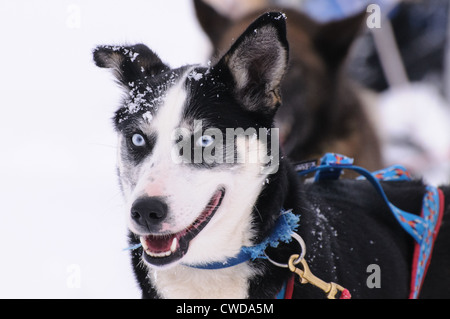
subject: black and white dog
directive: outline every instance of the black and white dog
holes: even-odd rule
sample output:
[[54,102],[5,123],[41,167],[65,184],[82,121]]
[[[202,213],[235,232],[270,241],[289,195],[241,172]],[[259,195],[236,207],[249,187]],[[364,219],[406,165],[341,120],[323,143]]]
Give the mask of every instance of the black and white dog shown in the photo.
[[[227,263],[239,256],[243,247],[254,247],[270,237],[282,211],[290,210],[300,217],[298,232],[306,244],[306,259],[314,275],[327,281],[333,281],[348,289],[354,298],[407,298],[409,293],[414,241],[399,225],[383,201],[367,181],[345,180],[327,181],[305,184],[300,182],[290,163],[280,155],[276,131],[273,127],[274,115],[281,103],[279,85],[287,67],[288,55],[284,14],[266,13],[255,21],[237,40],[226,54],[211,67],[192,65],[171,69],[144,45],[126,46],[98,46],[94,52],[94,60],[99,67],[111,68],[126,93],[124,100],[114,119],[119,138],[118,172],[129,215],[130,243],[139,247],[131,252],[134,269],[144,298],[274,298],[293,274],[275,263],[285,264],[300,249],[296,240],[266,249],[268,258],[250,258],[224,268],[207,266]],[[449,207],[447,205],[422,293],[423,297],[450,297],[450,242]],[[419,182],[385,182],[383,186],[390,200],[401,209],[419,214],[426,187]],[[326,295],[313,285],[301,285],[297,276],[292,298],[322,298]],[[368,265],[378,266],[381,283],[374,287],[368,284]],[[446,199],[450,199],[450,188],[442,188]]]

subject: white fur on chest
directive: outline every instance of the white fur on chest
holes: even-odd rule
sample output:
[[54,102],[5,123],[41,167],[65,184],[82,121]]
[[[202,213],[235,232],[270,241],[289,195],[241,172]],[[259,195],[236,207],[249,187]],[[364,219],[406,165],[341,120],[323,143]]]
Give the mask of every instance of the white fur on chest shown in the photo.
[[248,298],[249,280],[255,275],[255,271],[245,263],[232,267],[218,270],[196,269],[180,265],[170,269],[164,270],[149,270],[148,278],[156,289],[160,298],[173,299],[239,299]]

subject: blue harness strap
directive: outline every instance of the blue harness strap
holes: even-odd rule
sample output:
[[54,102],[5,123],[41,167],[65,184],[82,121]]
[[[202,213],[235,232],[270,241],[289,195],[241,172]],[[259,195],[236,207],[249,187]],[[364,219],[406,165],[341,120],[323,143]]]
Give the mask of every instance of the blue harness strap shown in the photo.
[[413,260],[411,290],[410,299],[417,299],[430,261],[435,240],[438,234],[444,211],[444,197],[442,191],[435,187],[427,186],[427,191],[424,197],[423,205],[421,215],[421,217],[424,222],[424,231],[420,242],[416,242]]
[[286,296],[287,283],[288,282],[284,282],[282,287],[281,289],[275,297],[275,299],[289,299],[284,297]]
[[422,213],[421,216],[409,213],[398,208],[389,201],[379,181],[392,181],[411,180],[411,176],[403,166],[397,165],[378,171],[372,173],[360,167],[353,165],[353,159],[344,156],[339,154],[327,153],[321,160],[319,165],[302,171],[298,172],[299,175],[306,175],[316,171],[315,181],[324,180],[338,179],[341,174],[343,169],[349,169],[355,171],[361,175],[358,179],[367,179],[375,188],[384,200],[402,228],[415,239],[415,248],[412,271],[410,298],[417,298],[425,276],[431,257],[434,241],[438,233],[443,213],[444,204],[443,203],[444,198],[441,190],[432,186],[427,186],[423,201]]

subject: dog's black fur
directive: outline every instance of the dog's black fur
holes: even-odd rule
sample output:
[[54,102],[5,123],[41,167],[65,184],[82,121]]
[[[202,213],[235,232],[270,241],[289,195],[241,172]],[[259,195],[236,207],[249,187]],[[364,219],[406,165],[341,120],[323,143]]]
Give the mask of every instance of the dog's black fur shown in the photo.
[[[263,240],[272,230],[281,209],[291,209],[300,216],[299,233],[306,242],[307,251],[306,258],[313,273],[324,280],[333,281],[347,288],[354,298],[407,298],[409,294],[412,256],[414,241],[399,225],[377,193],[367,181],[347,180],[327,181],[305,184],[300,181],[288,160],[281,158],[279,169],[276,173],[269,176],[270,181],[265,185],[254,206],[254,228],[257,235],[253,240],[255,244]],[[269,74],[259,72],[266,64],[253,65],[252,85],[248,85],[238,92],[232,74],[235,70],[227,62],[239,46],[249,44],[246,38],[263,26],[275,28],[278,45],[287,51],[288,45],[285,34],[285,21],[276,14],[266,14],[251,25],[225,56],[209,72],[217,84],[212,87],[199,87],[205,94],[201,94],[204,104],[217,106],[216,94],[208,94],[220,88],[233,107],[224,111],[229,116],[239,112],[242,123],[234,123],[238,127],[271,127],[279,101],[276,92],[264,92],[265,86],[256,85]],[[450,245],[450,187],[443,187],[447,205],[423,292],[421,297],[450,297],[450,255],[447,250]],[[259,269],[259,273],[250,279],[248,298],[273,298],[292,273],[287,269],[277,267],[264,258],[248,262]],[[425,187],[420,181],[412,182],[385,182],[383,186],[389,199],[400,208],[415,214],[420,214]],[[159,294],[149,282],[146,268],[142,266],[142,247],[131,253],[134,270],[144,298],[158,298]],[[291,255],[300,249],[294,243],[267,250],[271,258],[285,264]],[[325,293],[310,285],[302,285],[296,280],[293,298],[325,298]],[[367,267],[372,264],[380,265],[381,272],[381,287],[370,289],[366,283],[368,276]],[[127,76],[135,74],[133,68],[140,69],[124,57],[119,66],[122,70],[118,76],[123,85],[129,83]],[[97,65],[105,67],[112,54],[122,54],[118,51],[110,52],[104,48],[98,48],[93,55]],[[251,102],[260,101],[258,108],[251,107],[244,102],[242,95],[252,96]],[[150,76],[142,75],[142,80],[150,83],[159,77],[155,74]],[[130,235],[130,244],[139,242],[134,235]],[[147,53],[145,49],[141,57],[145,60]],[[217,271],[213,270],[193,270],[198,271]]]

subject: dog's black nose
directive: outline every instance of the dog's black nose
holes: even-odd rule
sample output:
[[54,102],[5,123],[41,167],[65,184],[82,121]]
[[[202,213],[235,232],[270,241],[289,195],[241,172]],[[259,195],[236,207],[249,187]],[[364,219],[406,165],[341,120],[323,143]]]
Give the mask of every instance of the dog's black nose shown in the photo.
[[136,200],[133,204],[131,208],[131,217],[136,226],[142,231],[147,232],[154,232],[158,230],[159,226],[166,216],[168,211],[168,207],[164,200],[158,197],[141,197]]

